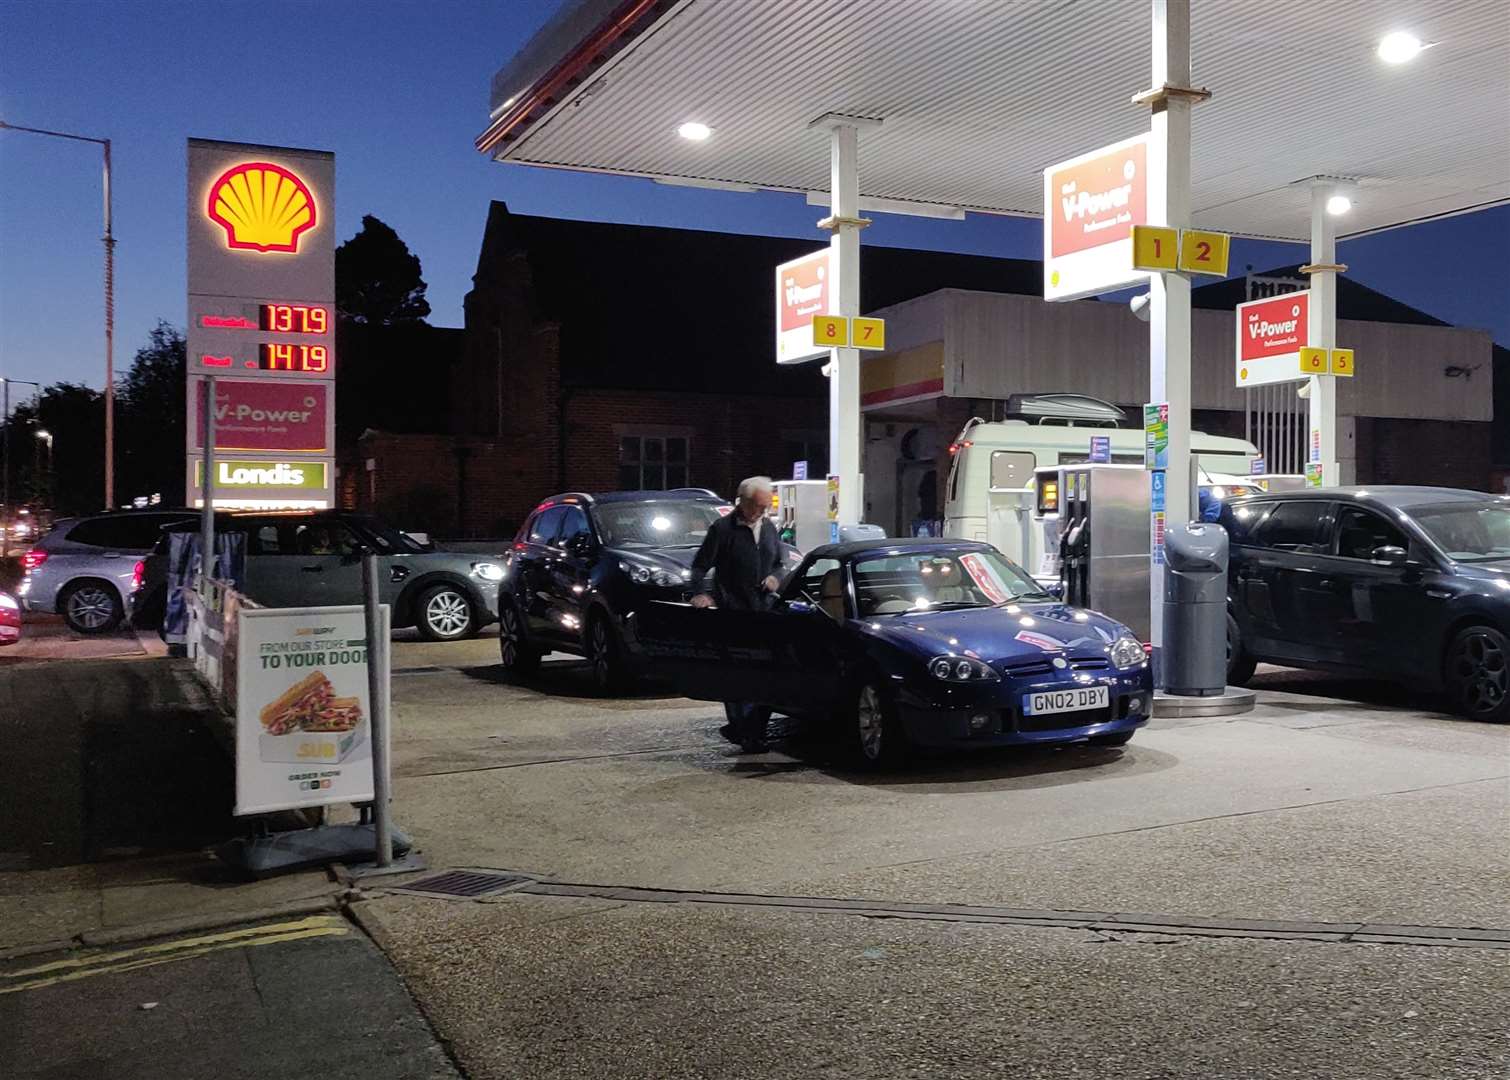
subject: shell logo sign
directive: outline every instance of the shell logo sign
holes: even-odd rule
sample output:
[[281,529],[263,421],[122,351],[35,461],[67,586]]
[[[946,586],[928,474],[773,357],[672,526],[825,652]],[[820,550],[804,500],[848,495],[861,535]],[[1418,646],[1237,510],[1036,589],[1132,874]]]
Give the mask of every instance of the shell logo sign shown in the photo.
[[308,185],[298,176],[284,167],[268,162],[250,162],[233,167],[221,175],[211,186],[206,213],[210,219],[224,228],[228,248],[261,252],[297,253],[301,235],[317,224],[316,203]]

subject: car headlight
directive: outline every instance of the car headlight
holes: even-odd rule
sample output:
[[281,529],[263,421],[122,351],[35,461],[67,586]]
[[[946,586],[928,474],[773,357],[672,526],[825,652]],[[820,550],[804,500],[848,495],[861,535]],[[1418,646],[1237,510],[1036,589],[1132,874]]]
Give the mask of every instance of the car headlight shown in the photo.
[[17,601],[7,594],[0,593],[0,608],[11,610],[19,610],[19,605]]
[[691,576],[690,571],[675,572],[661,568],[656,568],[620,561],[619,569],[634,583],[643,585],[652,584],[658,587],[674,587],[683,585]]
[[1115,666],[1124,669],[1133,668],[1146,664],[1148,657],[1143,645],[1138,639],[1128,634],[1122,634],[1112,645],[1109,650],[1109,656]]
[[501,581],[506,576],[503,568],[494,563],[488,562],[478,562],[471,565],[471,573],[483,580],[493,582]]
[[933,677],[942,681],[958,683],[999,681],[999,676],[996,671],[982,661],[973,658],[956,656],[940,656],[932,659],[928,665],[928,671]]

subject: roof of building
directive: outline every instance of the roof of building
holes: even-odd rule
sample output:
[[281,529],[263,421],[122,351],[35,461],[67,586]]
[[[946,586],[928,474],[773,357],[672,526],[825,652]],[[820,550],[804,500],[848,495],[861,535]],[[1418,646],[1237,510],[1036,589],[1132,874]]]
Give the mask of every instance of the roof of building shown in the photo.
[[[822,240],[785,238],[518,215],[496,200],[491,207],[476,279],[482,285],[494,266],[520,250],[527,251],[534,283],[537,318],[561,324],[561,379],[563,386],[625,387],[725,394],[748,393],[811,396],[827,385],[816,364],[777,367],[775,363],[774,267],[823,246]],[[1042,287],[1040,262],[881,247],[862,246],[862,310],[872,310],[949,287],[1037,295]]]
[[[654,389],[732,395],[812,396],[827,385],[815,363],[779,367],[774,361],[773,273],[777,265],[823,246],[823,241],[519,215],[496,200],[491,205],[475,281],[485,286],[511,257],[526,252],[533,281],[536,318],[559,323],[562,387]],[[1043,292],[1041,261],[862,245],[861,309],[870,312],[946,288],[1038,296]],[[1338,283],[1338,316],[1343,319],[1439,326],[1449,324],[1343,276]],[[1194,289],[1192,302],[1196,308],[1229,310],[1247,299],[1245,278],[1240,276]],[[1264,275],[1304,280],[1297,265],[1264,271]]]

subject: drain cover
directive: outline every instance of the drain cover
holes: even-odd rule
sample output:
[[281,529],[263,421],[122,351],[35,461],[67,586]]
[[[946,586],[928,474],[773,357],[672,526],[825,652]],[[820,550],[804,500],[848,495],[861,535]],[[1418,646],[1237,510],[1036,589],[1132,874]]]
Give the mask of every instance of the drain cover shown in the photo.
[[517,888],[532,883],[534,879],[527,876],[502,871],[452,870],[393,887],[393,891],[401,891],[446,897],[475,898],[487,896]]

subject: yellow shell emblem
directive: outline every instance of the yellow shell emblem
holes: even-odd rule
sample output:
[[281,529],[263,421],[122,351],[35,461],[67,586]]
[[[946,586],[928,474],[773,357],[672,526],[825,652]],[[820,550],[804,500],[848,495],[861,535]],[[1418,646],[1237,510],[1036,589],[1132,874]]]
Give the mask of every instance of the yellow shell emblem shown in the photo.
[[281,166],[266,162],[250,162],[230,169],[211,185],[207,215],[226,230],[228,247],[266,252],[297,253],[300,236],[316,224],[316,206],[310,190],[301,178]]

